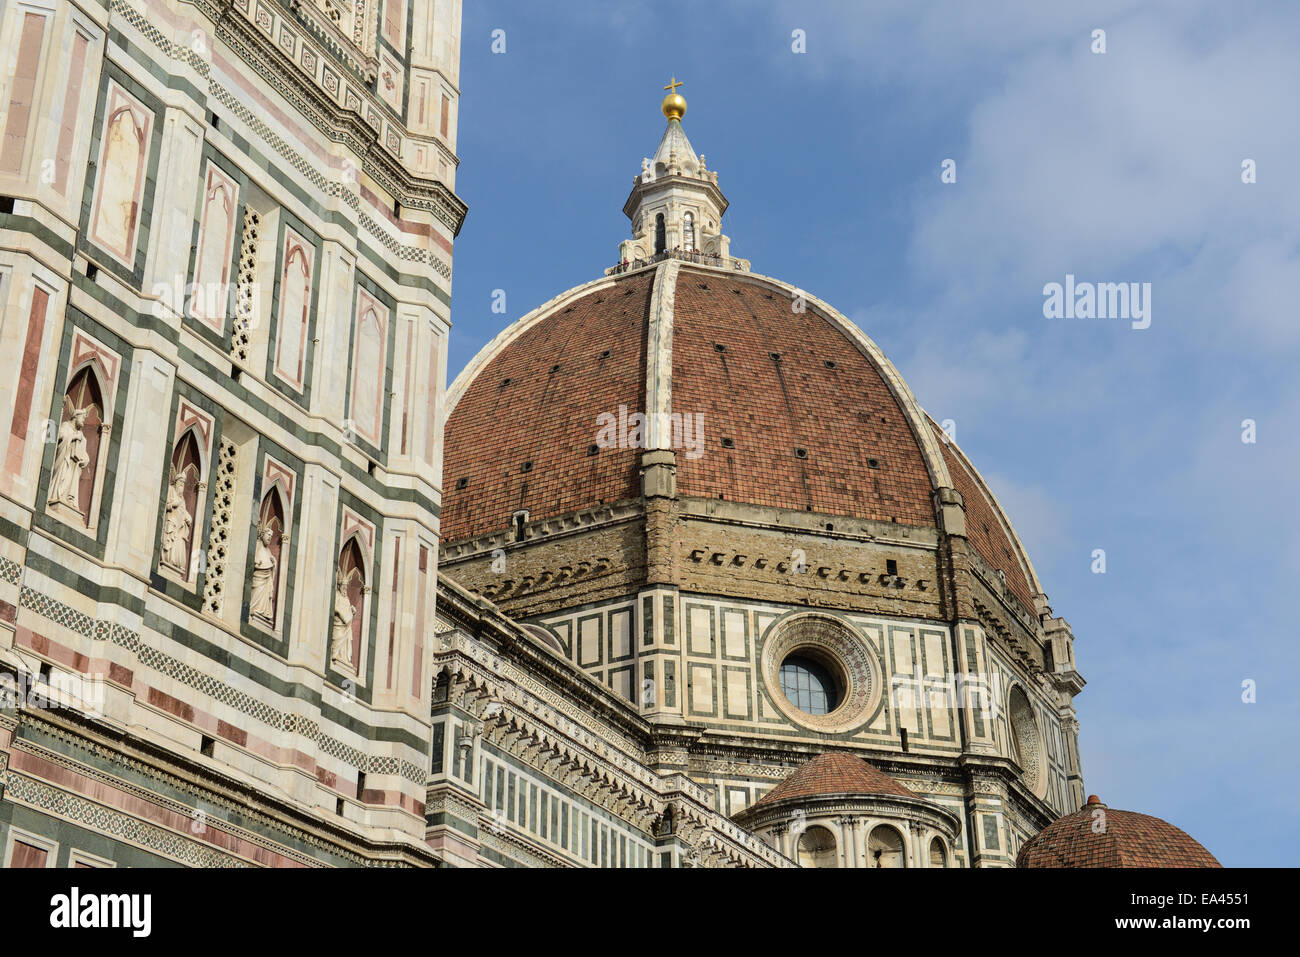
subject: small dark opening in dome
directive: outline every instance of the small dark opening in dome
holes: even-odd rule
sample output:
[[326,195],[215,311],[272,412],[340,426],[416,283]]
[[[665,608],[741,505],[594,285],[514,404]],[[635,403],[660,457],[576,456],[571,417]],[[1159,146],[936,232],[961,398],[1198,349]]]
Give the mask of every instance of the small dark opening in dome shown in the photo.
[[709,288],[707,284],[702,282],[698,284],[698,285],[700,289],[706,290]]
[[611,355],[611,350],[606,349],[601,352],[600,357],[602,359],[608,359]]
[[780,362],[782,357],[780,353],[776,352],[770,352],[769,357],[775,362]]
[[587,455],[592,456],[597,455],[599,451],[599,446],[596,444],[590,444],[587,450]]
[[502,380],[502,386],[504,387],[510,385],[513,378],[507,377]]
[[715,351],[719,353],[726,353],[726,345],[719,343],[715,343],[714,346]]
[[808,459],[808,453],[807,449],[800,447],[796,447],[794,451],[796,458],[803,459]]
[[463,477],[458,479],[456,485],[457,490],[462,490],[466,488],[469,481],[467,477]]
[[526,473],[531,472],[534,463],[530,460],[524,462],[521,468],[521,472]]
[[551,373],[555,373],[559,371],[561,367],[560,364],[556,363],[551,368]]
[[734,439],[730,438],[722,438],[721,443],[722,447],[730,449],[735,447],[734,443]]
[[868,468],[873,469],[879,469],[880,465],[878,459],[872,458],[868,458],[867,461]]
[[825,367],[829,369],[833,369],[837,368],[837,363],[833,360],[824,360]]

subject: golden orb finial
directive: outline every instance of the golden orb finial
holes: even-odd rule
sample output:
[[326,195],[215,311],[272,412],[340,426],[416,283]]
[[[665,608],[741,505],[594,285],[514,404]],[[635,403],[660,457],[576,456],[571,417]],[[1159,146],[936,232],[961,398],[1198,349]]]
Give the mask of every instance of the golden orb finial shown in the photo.
[[687,106],[685,98],[676,92],[677,88],[684,84],[672,77],[668,85],[663,88],[670,91],[662,102],[661,107],[663,113],[668,120],[679,120],[686,114]]

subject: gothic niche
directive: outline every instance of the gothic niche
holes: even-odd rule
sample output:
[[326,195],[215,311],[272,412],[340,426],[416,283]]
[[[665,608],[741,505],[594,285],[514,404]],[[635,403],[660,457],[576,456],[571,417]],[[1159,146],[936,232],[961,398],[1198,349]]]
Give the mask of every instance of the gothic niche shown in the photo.
[[360,548],[355,538],[351,538],[341,550],[336,571],[335,587],[330,644],[330,663],[334,668],[355,673],[358,671],[364,618],[365,572]]
[[94,494],[101,438],[109,429],[103,420],[104,408],[101,388],[92,368],[88,365],[73,378],[64,396],[62,420],[59,428],[47,499],[49,510],[65,518],[89,527]]
[[199,450],[192,431],[187,431],[177,443],[171,457],[168,485],[165,499],[161,548],[161,563],[188,580],[190,572],[192,546],[202,470]]
[[278,487],[273,486],[264,496],[259,515],[253,561],[249,612],[251,620],[275,629],[277,621],[281,560],[287,540],[285,533],[285,512]]

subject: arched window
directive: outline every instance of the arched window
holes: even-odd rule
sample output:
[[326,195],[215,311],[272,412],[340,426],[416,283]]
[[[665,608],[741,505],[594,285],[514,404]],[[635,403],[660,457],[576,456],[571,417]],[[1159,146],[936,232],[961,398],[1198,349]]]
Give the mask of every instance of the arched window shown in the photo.
[[186,431],[174,448],[170,461],[167,490],[164,499],[160,562],[188,580],[190,576],[192,548],[196,535],[196,518],[202,469],[198,444],[192,431]]
[[276,627],[280,595],[280,586],[284,545],[285,515],[279,487],[274,485],[263,498],[259,515],[252,570],[249,609],[250,618],[272,628]]
[[868,842],[868,867],[877,868],[901,868],[905,866],[903,839],[896,829],[886,826],[878,826],[871,832]]
[[935,868],[942,868],[947,867],[947,853],[942,840],[935,836],[930,843],[929,853],[930,867]]
[[804,868],[833,868],[837,866],[836,842],[833,833],[827,828],[815,825],[807,828],[798,838],[798,861]]
[[683,249],[688,252],[695,250],[696,246],[695,222],[693,213],[687,211],[683,218]]
[[655,254],[657,255],[666,251],[666,229],[664,215],[661,213],[656,215],[655,236]]
[[62,419],[59,428],[46,502],[52,510],[89,527],[93,508],[104,412],[104,402],[99,382],[91,366],[86,366],[74,376],[64,396]]

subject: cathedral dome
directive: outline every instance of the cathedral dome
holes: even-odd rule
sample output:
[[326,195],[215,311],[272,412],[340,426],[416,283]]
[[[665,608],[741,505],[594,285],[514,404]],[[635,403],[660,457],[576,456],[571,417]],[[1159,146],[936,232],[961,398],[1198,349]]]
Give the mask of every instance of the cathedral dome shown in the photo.
[[1107,867],[1222,867],[1212,854],[1185,832],[1162,819],[1139,813],[1108,808],[1094,794],[1083,808],[1054,822],[1022,846],[1016,861],[1017,867],[1034,868]]
[[[515,512],[526,511],[531,522],[639,497],[639,463],[647,448],[675,450],[677,495],[908,526],[937,527],[937,489],[956,488],[965,504],[967,532],[977,554],[1003,577],[1009,591],[1032,613],[1038,584],[1008,520],[967,459],[919,406],[896,369],[870,339],[836,310],[793,285],[748,272],[671,257],[571,289],[508,327],[475,358],[449,389],[442,517],[444,540],[451,543],[510,528]],[[654,423],[643,428],[640,413],[658,410],[671,418],[656,436]]]

